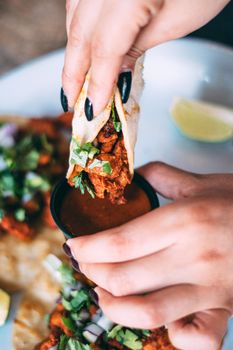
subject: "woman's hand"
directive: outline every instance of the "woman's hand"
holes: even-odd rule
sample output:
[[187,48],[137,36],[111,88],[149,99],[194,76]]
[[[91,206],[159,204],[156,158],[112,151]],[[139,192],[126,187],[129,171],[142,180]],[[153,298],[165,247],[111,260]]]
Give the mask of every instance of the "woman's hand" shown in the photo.
[[130,90],[131,76],[129,72],[133,70],[136,60],[140,56],[149,48],[166,41],[184,36],[205,24],[219,12],[230,0],[111,0],[67,0],[67,27],[68,41],[66,51],[62,82],[64,91],[68,98],[70,108],[74,106],[84,81],[86,74],[91,66],[91,77],[88,95],[94,115],[98,115],[108,102],[118,78],[119,72],[128,72],[120,76],[119,87],[122,93],[124,92],[123,101],[126,102]]
[[[101,306],[110,319],[126,326],[152,329],[167,323],[172,341],[179,348],[187,350],[216,350],[225,332],[227,320],[233,309],[233,175],[198,175],[182,171],[160,163],[152,163],[140,169],[140,173],[145,176],[159,193],[168,198],[174,199],[174,203],[162,207],[119,227],[89,236],[72,239],[67,242],[83,273],[99,286],[96,290],[99,296]],[[187,320],[186,315],[194,315]]]

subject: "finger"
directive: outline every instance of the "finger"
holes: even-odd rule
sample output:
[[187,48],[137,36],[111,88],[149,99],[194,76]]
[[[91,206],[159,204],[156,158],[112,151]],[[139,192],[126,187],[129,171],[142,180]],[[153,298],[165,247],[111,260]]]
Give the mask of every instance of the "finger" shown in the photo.
[[[121,226],[88,236],[77,237],[69,240],[67,242],[73,254],[79,262],[89,263],[120,262],[127,261],[148,255],[162,250],[171,246],[177,242],[184,229],[186,220],[190,220],[190,212],[188,215],[188,204],[187,207],[187,213],[181,204],[170,204],[169,205],[159,208],[127,223]],[[196,227],[189,227],[189,234],[195,234]]]
[[221,309],[215,309],[213,310],[209,310],[197,313],[193,315],[192,319],[186,318],[176,321],[168,325],[168,330],[170,339],[175,347],[182,349],[187,350],[207,350],[215,350],[219,349],[227,329],[227,323],[231,313],[227,310]]
[[69,31],[72,19],[76,10],[77,6],[79,2],[79,0],[66,0],[66,25],[67,35],[69,35]]
[[[122,296],[146,293],[164,288],[169,286],[186,283],[195,283],[198,277],[195,270],[196,268],[195,264],[187,265],[186,260],[186,256],[179,255],[179,249],[172,248],[170,249],[165,249],[160,252],[143,258],[122,263],[108,264],[91,264],[79,263],[81,271],[91,280],[96,284],[110,293],[115,296]],[[180,259],[176,259],[178,255]],[[200,272],[198,269],[198,276]]]
[[213,293],[212,289],[190,285],[178,285],[176,286],[170,287],[145,295],[119,297],[115,297],[106,291],[98,287],[95,290],[99,297],[99,304],[106,316],[114,322],[129,327],[147,329],[153,329],[172,322],[204,309],[210,309],[221,303],[220,300],[221,291]]
[[189,172],[179,169],[161,162],[152,162],[136,170],[149,181],[158,193],[167,198],[175,200],[189,197],[193,197],[204,193],[209,192],[215,189],[219,189],[229,191],[229,188],[233,188],[233,178],[232,174],[210,174],[202,175]]
[[75,10],[71,21],[65,55],[65,60],[62,77],[62,82],[63,88],[68,99],[69,106],[73,108],[84,82],[86,74],[89,69],[91,60],[91,40],[96,23],[98,20],[100,11],[102,6],[103,0],[96,0],[94,5],[95,9],[93,12],[93,0],[80,0]]
[[205,8],[208,8],[208,11],[203,11],[203,5],[200,1],[192,0],[187,2],[186,0],[181,0],[177,1],[164,1],[164,4],[158,15],[153,18],[148,25],[142,30],[135,43],[135,46],[139,48],[143,51],[147,50],[147,49],[164,42],[182,37],[201,27],[220,12],[229,1],[229,0],[216,1],[210,0],[206,0],[205,4]]
[[98,24],[92,43],[92,52],[91,77],[88,94],[89,98],[93,105],[94,115],[98,115],[104,108],[107,104],[110,98],[120,70],[124,57],[132,46],[141,28],[145,26],[149,22],[151,18],[158,9],[160,1],[150,0],[146,2],[141,0],[136,2],[133,0],[126,1],[110,0],[105,0],[103,8],[100,16],[101,20]]

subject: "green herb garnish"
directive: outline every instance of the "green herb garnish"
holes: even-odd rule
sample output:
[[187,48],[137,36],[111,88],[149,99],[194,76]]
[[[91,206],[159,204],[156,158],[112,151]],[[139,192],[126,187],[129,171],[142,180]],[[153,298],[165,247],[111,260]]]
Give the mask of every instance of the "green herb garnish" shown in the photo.
[[117,132],[119,133],[121,131],[122,127],[121,123],[118,118],[116,110],[114,100],[111,107],[111,113],[113,121],[113,124],[116,131]]
[[24,221],[26,217],[26,213],[25,209],[21,208],[18,208],[15,212],[14,214],[16,219],[17,220],[21,222],[22,222]]
[[59,272],[61,276],[63,286],[64,285],[69,284],[73,284],[77,281],[76,280],[74,276],[74,270],[68,265],[64,263],[63,262],[59,268],[58,267],[58,272]]
[[95,198],[95,194],[94,190],[92,186],[88,180],[84,172],[81,172],[81,173],[73,178],[72,181],[74,184],[75,188],[79,189],[82,195],[83,194],[85,193],[85,188],[88,191],[92,198]]
[[66,350],[66,346],[68,342],[69,338],[69,337],[65,335],[61,335],[60,338],[59,344],[58,345],[58,349],[56,350]]
[[28,172],[25,178],[25,184],[24,184],[27,189],[35,191],[40,191],[44,192],[48,191],[51,187],[51,186],[48,180],[44,177],[36,173],[32,172]]
[[122,326],[118,325],[117,324],[108,334],[108,338],[112,338],[117,340],[117,341],[130,349],[135,350],[141,350],[142,348],[142,343],[139,339],[138,335],[136,334],[132,331],[128,329],[124,329]]
[[87,167],[90,169],[97,168],[95,167],[102,168],[103,172],[107,174],[111,174],[112,172],[112,168],[109,161],[104,161],[97,159],[96,159]]
[[67,344],[66,350],[92,350],[92,348],[87,344],[82,344],[79,340],[72,338],[70,338]]
[[5,214],[5,212],[1,207],[0,209],[0,222],[1,222]]
[[88,159],[93,159],[94,155],[99,154],[100,151],[90,143],[85,143],[87,144],[80,145],[78,141],[76,141],[73,137],[72,142],[73,148],[71,156],[71,164],[77,164],[81,166],[83,168],[85,168],[87,163]]

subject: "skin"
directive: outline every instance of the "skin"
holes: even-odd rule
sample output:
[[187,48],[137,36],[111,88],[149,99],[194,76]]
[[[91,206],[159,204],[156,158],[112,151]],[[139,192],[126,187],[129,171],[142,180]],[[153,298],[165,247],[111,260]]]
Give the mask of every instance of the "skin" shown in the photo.
[[63,87],[70,107],[74,106],[84,81],[86,74],[89,70],[91,74],[88,95],[93,104],[94,115],[98,115],[104,108],[109,100],[117,80],[119,72],[127,70],[133,70],[136,59],[143,54],[146,50],[164,42],[184,36],[201,27],[220,12],[230,0],[113,0],[67,0],[67,32],[68,38],[62,80]]
[[101,232],[94,235],[75,238],[67,241],[84,274],[98,285],[96,289],[101,307],[106,315],[115,322],[131,327],[151,329],[167,324],[171,340],[176,347],[185,350],[217,350],[226,331],[227,321],[233,311],[233,245],[233,174],[223,174],[199,175],[180,170],[162,163],[151,163],[138,170],[152,184],[156,191],[165,197],[174,200],[169,204],[164,206],[119,227]]

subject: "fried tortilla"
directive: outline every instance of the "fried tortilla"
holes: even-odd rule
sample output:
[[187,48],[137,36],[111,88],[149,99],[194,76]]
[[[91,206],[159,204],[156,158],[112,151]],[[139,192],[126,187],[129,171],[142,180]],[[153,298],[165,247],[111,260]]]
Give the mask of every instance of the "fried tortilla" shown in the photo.
[[108,197],[112,203],[122,204],[125,203],[124,194],[125,187],[131,182],[134,171],[134,150],[136,142],[139,116],[139,107],[138,102],[143,87],[142,70],[143,69],[142,60],[138,60],[133,77],[131,93],[128,102],[123,105],[117,86],[113,95],[103,112],[101,113],[91,121],[87,121],[84,110],[84,106],[87,95],[89,76],[87,77],[75,107],[73,122],[72,140],[70,146],[69,168],[67,174],[67,178],[70,185],[80,189],[83,194],[87,190],[91,196],[101,198]]
[[[26,239],[24,228],[21,221],[9,220],[9,218],[14,211],[15,206],[7,207],[7,212],[5,217],[4,228],[0,223],[0,286],[11,293],[20,292],[22,296],[19,306],[16,312],[16,316],[13,328],[13,350],[32,350],[48,333],[47,325],[44,316],[50,312],[56,300],[59,295],[60,283],[49,274],[43,263],[45,258],[52,253],[61,258],[65,259],[62,249],[62,245],[64,241],[63,235],[55,226],[51,218],[49,208],[49,192],[46,192],[46,199],[40,216],[29,222],[25,223],[29,230],[35,232],[29,237],[32,239]],[[0,116],[0,126],[7,124],[11,126],[17,125],[20,130],[28,130],[31,134],[34,128],[38,133],[49,135],[49,139],[53,139],[59,131],[58,128],[63,127],[63,119],[32,119],[20,117],[8,116]],[[68,157],[68,143],[65,138],[60,137],[59,132],[59,152],[56,150],[60,155],[64,155],[56,165],[57,169],[55,169],[55,163],[51,164],[54,166],[53,171],[57,171],[58,176],[65,173],[65,163],[63,163],[64,158]],[[3,146],[6,147],[6,140],[1,133]],[[9,170],[1,168],[1,174],[9,173]],[[45,171],[51,171],[48,166]]]

